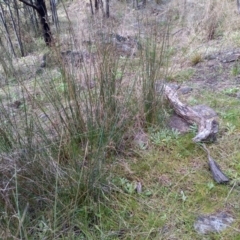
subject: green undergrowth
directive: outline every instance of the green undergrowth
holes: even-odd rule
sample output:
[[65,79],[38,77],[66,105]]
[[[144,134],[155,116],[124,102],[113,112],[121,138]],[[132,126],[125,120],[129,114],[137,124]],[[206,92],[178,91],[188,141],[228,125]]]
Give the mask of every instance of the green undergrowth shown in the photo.
[[[240,210],[239,197],[240,192],[239,135],[240,130],[239,101],[236,97],[239,88],[231,88],[219,93],[201,91],[198,95],[189,97],[186,101],[189,105],[204,104],[209,105],[218,113],[220,126],[217,142],[207,144],[212,156],[231,180],[230,184],[222,185],[215,183],[209,170],[207,156],[200,144],[195,144],[192,140],[197,132],[197,125],[191,125],[189,133],[183,135],[167,127],[167,119],[173,111],[164,99],[162,88],[166,79],[182,83],[190,80],[195,73],[195,69],[182,69],[178,74],[168,77],[171,67],[171,60],[177,53],[177,47],[170,45],[172,22],[165,16],[157,22],[153,13],[148,21],[142,13],[143,20],[138,20],[137,13],[135,22],[148,29],[140,29],[126,40],[126,44],[133,38],[132,44],[139,50],[134,54],[120,52],[112,42],[112,37],[118,30],[118,21],[112,23],[88,16],[83,21],[89,29],[89,38],[93,41],[86,51],[91,57],[73,63],[63,59],[57,46],[69,47],[75,51],[86,53],[83,46],[73,45],[72,41],[75,37],[70,23],[64,19],[62,26],[71,32],[64,42],[60,42],[51,48],[47,66],[39,70],[41,55],[35,63],[29,55],[24,60],[24,68],[20,60],[18,68],[12,64],[11,54],[6,48],[3,53],[9,54],[8,58],[2,55],[0,59],[8,82],[2,83],[0,94],[0,179],[0,239],[100,239],[104,240],[131,239],[239,239]],[[194,229],[194,222],[200,215],[217,213],[223,211],[231,213],[235,220],[231,227],[220,233],[204,236],[198,235]],[[189,59],[193,66],[203,60],[199,54]],[[147,137],[147,141],[137,143],[136,135]],[[238,75],[238,69],[233,69],[231,74]],[[37,55],[47,50],[36,49]]]
[[[178,137],[178,140],[172,140],[170,146],[153,146],[148,152],[138,151],[138,157],[125,159],[121,167],[118,166],[114,167],[114,173],[121,179],[113,180],[122,191],[129,196],[123,203],[125,211],[131,211],[131,216],[130,220],[126,220],[128,226],[125,226],[123,239],[171,239],[174,235],[181,239],[188,239],[191,237],[195,239],[203,239],[194,230],[193,225],[198,215],[210,214],[222,211],[227,211],[233,214],[236,220],[232,229],[227,230],[220,234],[213,235],[214,239],[238,239],[239,234],[238,230],[239,220],[238,208],[239,188],[236,183],[239,177],[236,172],[239,164],[237,164],[239,155],[237,149],[232,145],[228,143],[228,151],[223,153],[224,145],[226,145],[233,136],[219,139],[219,143],[210,145],[211,156],[220,164],[222,169],[232,180],[231,185],[220,185],[215,183],[208,168],[207,156],[200,146],[193,144],[191,140],[193,134]],[[143,187],[141,193],[132,190],[131,185],[134,185],[140,181]],[[133,202],[137,205],[133,208]],[[212,239],[210,236],[205,239]],[[125,197],[120,197],[122,201]]]

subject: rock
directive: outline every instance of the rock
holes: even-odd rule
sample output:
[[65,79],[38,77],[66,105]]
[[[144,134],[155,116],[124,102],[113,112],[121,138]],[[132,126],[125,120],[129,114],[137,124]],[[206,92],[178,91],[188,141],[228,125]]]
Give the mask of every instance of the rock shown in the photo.
[[224,63],[228,63],[232,62],[237,61],[239,60],[240,56],[239,54],[229,54],[222,59],[220,61]]
[[230,214],[222,212],[220,213],[214,214],[206,216],[199,216],[195,222],[194,225],[194,229],[200,234],[218,233],[222,231],[228,227],[234,221],[233,217]]
[[127,38],[122,36],[118,34],[116,34],[115,37],[117,41],[122,42],[127,40]]
[[104,44],[112,46],[112,51],[114,51],[118,52],[119,55],[128,57],[135,56],[137,51],[141,47],[139,42],[136,38],[129,36],[125,37],[118,34],[99,32],[97,34],[99,37],[99,42],[103,42],[101,43]]
[[215,66],[216,64],[216,60],[209,60],[206,65],[208,65],[206,66],[210,68]]
[[77,67],[81,62],[88,61],[94,61],[94,54],[87,51],[88,50],[80,51],[74,51],[69,50],[65,51],[62,51],[61,54],[63,60],[65,64],[69,64],[69,65]]
[[190,93],[193,89],[193,88],[186,86],[185,87],[181,87],[179,90],[181,93],[182,94],[184,95]]
[[189,132],[189,129],[190,125],[182,118],[175,114],[171,116],[168,123],[169,128],[174,129],[172,130],[176,130],[180,133],[183,134]]
[[217,56],[213,54],[209,54],[205,56],[205,59],[208,60],[214,60],[218,57]]

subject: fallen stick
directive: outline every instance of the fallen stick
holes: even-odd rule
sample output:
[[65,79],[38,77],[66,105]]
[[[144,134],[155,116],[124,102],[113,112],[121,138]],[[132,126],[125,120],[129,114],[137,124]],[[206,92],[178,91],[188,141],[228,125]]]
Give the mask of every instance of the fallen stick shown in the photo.
[[[184,104],[178,99],[177,93],[175,89],[171,88],[171,86],[165,84],[164,88],[164,92],[171,105],[172,105],[177,115],[178,115],[191,124],[196,123],[198,126],[198,133],[193,139],[194,142],[200,142],[205,141],[209,139],[216,140],[216,135],[218,131],[218,125],[219,125],[215,117],[208,118],[203,116],[203,114],[201,114],[201,111],[197,111],[191,107]],[[201,145],[208,156],[208,161],[210,170],[212,174],[214,180],[218,183],[225,183],[229,182],[229,178],[222,172],[219,166],[211,156],[209,151],[205,145],[206,144]]]
[[210,155],[210,153],[208,149],[205,145],[206,144],[201,144],[202,147],[207,154],[208,156],[209,166],[213,176],[214,180],[218,183],[225,183],[229,182],[229,178],[222,172],[219,166],[215,161]]

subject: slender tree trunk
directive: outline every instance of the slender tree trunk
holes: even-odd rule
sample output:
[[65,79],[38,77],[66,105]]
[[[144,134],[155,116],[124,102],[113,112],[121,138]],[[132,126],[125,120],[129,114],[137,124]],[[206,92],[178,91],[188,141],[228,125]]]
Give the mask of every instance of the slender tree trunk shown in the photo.
[[24,49],[22,41],[21,33],[20,24],[19,6],[18,5],[17,0],[14,0],[14,5],[15,13],[17,17],[16,33],[18,37],[19,46],[21,53],[22,56],[24,56]]
[[106,7],[105,5],[106,9],[105,7],[106,14],[106,17],[109,18],[110,16],[109,2],[109,0],[105,0],[106,2],[105,1]]
[[[14,31],[15,35],[17,39],[17,41],[21,54],[22,58],[24,56],[24,52],[23,47],[21,40],[21,36],[19,31],[18,30],[17,23],[16,25],[15,19],[13,15],[12,10],[9,4],[8,3],[8,7],[11,18]],[[15,11],[17,11],[19,10],[17,9],[16,8],[17,6],[15,5]],[[17,13],[17,17],[19,17],[18,13],[18,12]],[[18,19],[18,24],[19,22],[19,18]]]
[[94,15],[93,8],[92,0],[90,0],[91,13],[93,15]]
[[143,3],[143,7],[146,7],[146,0],[143,0],[142,5]]
[[99,0],[95,0],[95,9],[96,11],[99,10]]
[[[36,11],[32,8],[30,8],[32,12],[32,17],[31,18],[34,25],[35,33],[38,34],[39,34],[39,23],[38,23]],[[33,3],[34,5],[33,0],[30,0],[30,2],[33,6]],[[28,8],[29,10],[29,6],[27,6]]]
[[57,0],[50,0],[50,4],[52,15],[52,20],[55,25],[57,31],[59,32],[60,27],[59,24],[58,16],[57,11]]
[[2,23],[6,32],[6,37],[7,41],[10,45],[10,48],[12,53],[16,58],[16,54],[12,43],[11,38],[8,27],[6,21],[5,15],[4,14],[4,10],[2,5],[0,2],[0,20]]

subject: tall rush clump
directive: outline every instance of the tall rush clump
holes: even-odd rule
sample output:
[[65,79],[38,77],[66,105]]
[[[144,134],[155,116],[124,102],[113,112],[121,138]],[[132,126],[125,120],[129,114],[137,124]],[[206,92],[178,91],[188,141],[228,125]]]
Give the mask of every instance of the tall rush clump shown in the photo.
[[[66,60],[58,48],[62,44],[57,44],[49,50],[53,66],[43,69],[41,74],[24,72],[34,67],[29,62],[24,63],[26,68],[12,64],[3,65],[6,77],[14,75],[14,80],[6,82],[1,91],[0,102],[2,110],[0,129],[1,140],[0,145],[0,166],[1,186],[0,211],[4,213],[0,225],[0,229],[5,229],[0,237],[5,238],[25,238],[34,237],[40,239],[47,239],[70,238],[76,237],[77,232],[83,237],[90,239],[98,239],[99,235],[94,227],[99,225],[101,221],[101,214],[113,211],[105,206],[103,213],[100,205],[110,199],[108,184],[109,166],[115,158],[129,147],[126,135],[134,125],[136,117],[142,113],[142,105],[146,123],[156,123],[157,115],[161,105],[158,97],[155,92],[155,84],[163,68],[164,49],[166,44],[166,35],[162,36],[163,42],[159,46],[157,39],[158,32],[157,27],[151,31],[152,37],[143,42],[143,47],[139,54],[137,69],[141,69],[142,98],[137,102],[137,93],[135,76],[140,72],[135,70],[132,74],[131,62],[136,60],[120,55],[112,41],[106,42],[102,40],[96,41],[89,52],[91,60],[86,60],[82,54],[81,46],[72,46],[75,50],[70,52],[70,58]],[[79,61],[75,62],[73,53],[77,50],[81,56]],[[0,58],[0,62],[4,63],[4,59]],[[97,39],[98,35],[92,38]]]
[[[167,73],[167,67],[168,61],[166,51],[168,43],[168,33],[169,23],[165,23],[165,25],[161,25],[155,21],[150,28],[149,37],[146,37],[142,43],[143,46],[141,47],[140,56],[141,75],[142,83],[142,97],[143,109],[145,120],[147,125],[158,124],[159,119],[163,120],[160,116],[162,113],[162,95],[160,90],[163,86]],[[155,90],[158,89],[158,91]]]

